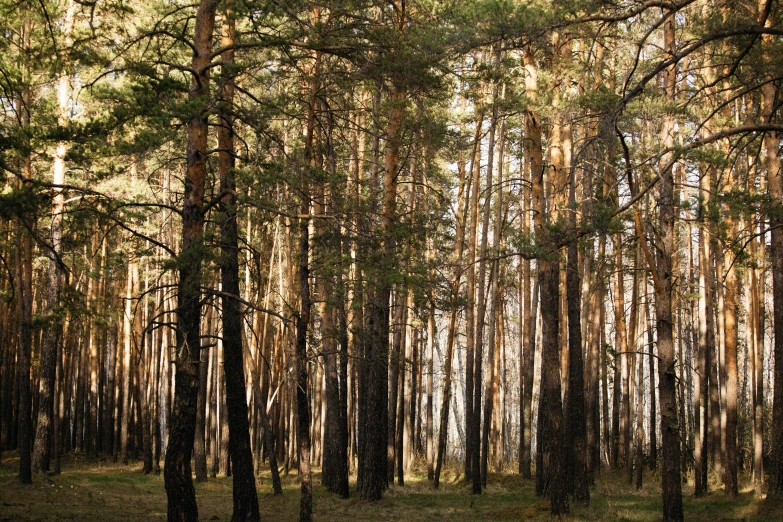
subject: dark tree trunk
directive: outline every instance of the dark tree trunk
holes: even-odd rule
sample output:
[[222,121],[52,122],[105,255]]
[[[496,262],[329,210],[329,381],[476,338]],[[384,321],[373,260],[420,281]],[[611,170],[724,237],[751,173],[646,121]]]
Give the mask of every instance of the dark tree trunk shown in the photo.
[[[21,243],[18,254],[18,292],[17,309],[19,328],[17,363],[18,414],[17,419],[18,428],[17,441],[20,456],[19,479],[22,484],[32,484],[32,439],[33,435],[31,389],[30,375],[32,343],[32,309],[33,303],[32,280],[32,237],[19,226],[18,236]],[[30,174],[30,158],[26,157],[24,164],[25,172]]]
[[[298,450],[300,485],[300,522],[309,522],[312,517],[311,437],[310,433],[311,421],[310,400],[308,384],[308,330],[311,312],[310,273],[309,261],[310,249],[309,216],[311,211],[310,190],[310,170],[314,165],[314,142],[316,97],[320,82],[321,54],[316,52],[312,66],[306,110],[307,118],[304,151],[304,165],[302,171],[302,193],[300,206],[298,264],[298,288],[300,309],[296,321],[295,357],[296,365],[295,399],[296,403],[296,442]],[[318,18],[319,12],[315,11],[314,18]]]
[[396,256],[396,244],[394,231],[397,219],[396,213],[397,183],[402,123],[404,112],[403,90],[399,85],[395,85],[392,95],[387,132],[387,143],[384,160],[383,195],[381,222],[381,239],[371,280],[369,304],[367,312],[368,322],[368,339],[365,356],[367,367],[365,388],[367,395],[364,429],[364,455],[361,468],[360,497],[365,500],[379,500],[388,484],[387,461],[388,429],[388,378],[387,363],[389,355],[388,339],[391,284],[389,274],[393,268]]
[[656,419],[657,411],[656,388],[656,358],[654,352],[655,343],[651,319],[650,303],[649,299],[645,301],[645,311],[648,363],[650,379],[650,402],[649,406],[650,432],[649,436],[650,446],[649,465],[651,470],[655,470],[657,466],[657,424]]
[[[220,191],[223,196],[219,209],[221,261],[223,346],[229,433],[229,446],[233,483],[233,507],[232,522],[260,520],[251,448],[245,382],[242,334],[242,316],[239,304],[240,289],[238,259],[239,255],[234,150],[233,118],[228,115],[232,109],[234,88],[233,79],[224,69],[222,84],[219,91],[219,105],[221,109],[218,133]],[[222,29],[222,47],[231,47],[235,41],[234,21],[231,0],[226,5]],[[222,52],[221,59],[230,66],[234,60],[234,50],[230,49]]]
[[708,492],[708,460],[710,389],[712,376],[709,369],[714,365],[715,342],[713,312],[713,276],[710,249],[711,245],[708,218],[712,166],[707,166],[701,178],[699,191],[701,202],[699,217],[702,226],[699,231],[699,302],[698,306],[699,324],[699,343],[697,369],[697,398],[698,416],[697,421],[698,433],[695,451],[695,496],[700,497]]
[[[405,412],[406,366],[406,352],[409,343],[403,341],[407,322],[407,289],[398,295],[399,317],[396,327],[399,344],[395,341],[395,346],[392,351],[391,358],[397,360],[398,370],[396,379],[398,388],[396,404],[390,401],[390,410],[395,406],[397,410],[395,427],[390,423],[389,427],[391,431],[396,431],[394,458],[392,464],[396,465],[397,479],[397,484],[404,487],[404,446]],[[390,483],[394,482],[390,478]]]
[[[200,352],[199,377],[199,387],[197,401],[196,424],[195,430],[194,449],[195,476],[196,482],[203,482],[207,480],[207,460],[205,442],[205,429],[206,411],[207,393],[208,363],[211,350],[206,348]],[[207,327],[207,333],[211,335],[211,328]],[[211,318],[211,312],[207,315]],[[207,321],[211,324],[211,319]]]
[[395,303],[391,311],[394,315],[391,327],[392,333],[392,344],[389,359],[389,370],[388,374],[389,384],[389,397],[387,431],[387,463],[388,482],[393,484],[396,465],[397,445],[398,406],[400,385],[399,380],[401,359],[400,352],[402,341],[403,308],[402,298],[398,292],[390,297]]
[[[310,453],[311,449],[310,432],[310,409],[308,387],[307,331],[310,317],[310,299],[308,258],[309,250],[309,241],[308,220],[302,219],[300,224],[299,263],[299,286],[300,308],[296,326],[296,394],[297,416],[297,438],[300,480],[301,484],[300,517],[300,522],[310,522],[312,514],[312,483],[310,465]],[[301,210],[303,215],[309,215],[309,200],[306,190]]]
[[209,69],[211,45],[217,2],[213,0],[201,0],[196,14],[194,40],[194,52],[191,67],[199,75],[192,80],[189,98],[198,108],[199,112],[193,115],[188,124],[187,166],[183,199],[182,228],[182,247],[179,265],[176,378],[174,402],[171,415],[169,438],[165,462],[164,479],[168,500],[168,520],[173,521],[198,521],[198,512],[191,473],[191,460],[194,442],[199,370],[201,307],[200,301],[201,267],[203,257],[204,193],[205,188],[208,132],[208,115],[206,105],[209,95]]
[[469,212],[470,216],[470,224],[468,230],[466,292],[465,315],[466,329],[465,388],[465,454],[464,473],[466,481],[472,481],[474,444],[472,439],[475,410],[474,405],[475,367],[476,325],[476,262],[477,236],[479,213],[479,195],[481,191],[480,178],[481,146],[481,132],[483,121],[483,113],[480,113],[477,120],[471,165],[472,175]]
[[[768,132],[764,139],[768,190],[771,204],[768,211],[769,227],[771,231],[771,246],[770,251],[772,279],[774,344],[773,348],[774,366],[773,409],[770,446],[772,455],[769,472],[769,493],[776,496],[783,495],[783,178],[779,153],[780,137],[777,132]],[[767,121],[775,119],[776,84],[769,82],[763,86],[762,110]],[[762,37],[763,45],[767,47],[765,58],[770,60],[773,55],[771,40],[775,37]],[[768,13],[765,23],[766,28],[774,24],[773,13]]]
[[[523,402],[521,415],[523,420],[520,459],[520,466],[523,477],[531,478],[532,428],[532,405],[535,354],[536,346],[536,329],[538,294],[540,277],[536,278],[535,287],[536,291],[530,300],[530,261],[525,261],[526,288],[523,293],[525,300],[525,346],[523,347],[524,383],[522,392]],[[533,183],[542,173],[543,166],[542,123],[539,115],[530,110],[525,113],[525,154],[528,159],[529,182]],[[524,51],[525,83],[527,95],[534,101],[537,94],[537,70],[533,50],[529,48]],[[538,209],[534,208],[534,213],[524,219],[523,231],[530,231],[527,220],[532,219],[535,224],[535,216]],[[539,469],[535,481],[539,482]],[[525,193],[526,209],[528,198]],[[536,269],[540,275],[540,266]]]
[[[569,391],[566,402],[567,409],[565,418],[566,428],[566,448],[568,460],[565,474],[569,481],[569,489],[576,503],[588,504],[590,500],[589,485],[589,474],[587,462],[587,450],[584,383],[584,367],[582,354],[581,305],[581,285],[579,276],[578,255],[576,240],[568,244],[566,286],[568,313],[568,328],[569,356],[568,367]],[[576,182],[573,175],[574,169],[571,169],[570,184],[570,204],[575,205]],[[576,230],[576,217],[574,212],[571,217],[571,226]]]
[[[680,458],[680,431],[676,401],[676,378],[673,336],[673,267],[675,228],[675,214],[673,196],[674,183],[672,165],[667,163],[669,155],[664,157],[660,163],[659,230],[659,236],[656,246],[656,258],[658,286],[656,288],[656,310],[659,363],[659,392],[661,404],[661,418],[663,442],[662,490],[663,506],[663,521],[683,521]],[[664,48],[667,53],[673,54],[675,21],[674,13],[671,13],[664,24]],[[673,98],[675,93],[676,67],[670,67],[664,71],[664,89],[667,95]],[[667,118],[663,127],[663,138],[666,144],[671,145],[673,128],[671,118]]]
[[[349,438],[348,423],[349,419],[348,404],[348,358],[349,352],[348,320],[345,308],[345,301],[339,303],[338,314],[339,342],[339,359],[338,368],[339,390],[339,423],[338,436],[339,442],[337,450],[337,472],[336,491],[342,498],[349,498]],[[345,289],[342,278],[343,268],[341,264],[338,268],[338,286],[340,290],[340,295],[345,295]],[[342,250],[343,242],[341,236],[340,243],[341,252],[340,259],[342,259]]]
[[[725,463],[723,480],[725,492],[730,498],[738,495],[737,465],[737,405],[738,383],[737,348],[738,340],[738,303],[739,283],[737,273],[737,257],[727,252],[724,258],[726,264],[725,291],[725,343],[726,387],[725,408],[726,426],[724,435],[725,439]],[[740,232],[734,217],[727,217],[725,221],[728,227],[729,234],[736,238]]]
[[[45,303],[44,308],[48,320],[41,343],[38,406],[38,411],[32,463],[33,470],[39,472],[48,472],[50,466],[52,439],[56,435],[55,408],[55,384],[58,348],[62,338],[62,319],[60,315],[60,296],[63,277],[62,244],[64,208],[65,198],[62,189],[55,189],[51,210],[50,239],[51,250],[47,249],[49,260],[46,275]],[[59,73],[57,90],[58,110],[58,126],[61,131],[68,125],[68,106],[70,94],[69,72],[67,68],[67,56],[57,56],[65,66]],[[65,159],[67,148],[65,140],[57,143],[54,155],[53,182],[55,186],[63,185],[65,181]],[[66,46],[70,44],[73,27],[75,3],[71,0],[68,4],[62,22]],[[77,400],[77,410],[84,403]]]
[[567,493],[567,478],[565,472],[565,458],[562,438],[564,434],[561,394],[558,340],[559,321],[559,266],[557,262],[546,261],[541,259],[539,263],[539,278],[541,290],[542,337],[542,367],[540,408],[538,417],[540,425],[538,432],[541,442],[541,457],[542,469],[536,471],[537,475],[541,472],[543,479],[543,494],[550,498],[552,515],[558,516],[569,513]]

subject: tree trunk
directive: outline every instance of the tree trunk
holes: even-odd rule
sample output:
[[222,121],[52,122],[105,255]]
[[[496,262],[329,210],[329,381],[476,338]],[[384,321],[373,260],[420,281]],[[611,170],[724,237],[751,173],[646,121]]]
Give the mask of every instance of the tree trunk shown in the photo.
[[[459,309],[456,305],[452,305],[447,338],[444,366],[443,386],[440,421],[433,487],[437,489],[439,485],[440,474],[445,456],[448,433],[448,425],[450,406],[452,395],[452,374],[454,347],[457,335]],[[465,218],[468,207],[466,199],[466,193],[469,189],[471,181],[466,173],[464,162],[459,162],[458,167],[460,175],[457,209],[455,216],[456,226],[454,261],[456,267],[460,267],[464,250]],[[456,300],[459,295],[462,270],[457,268],[453,277],[450,294],[451,300]]]
[[[726,494],[734,498],[738,493],[737,468],[737,405],[738,383],[737,351],[738,331],[737,321],[739,284],[738,280],[736,255],[727,253],[724,257],[726,267],[725,290],[725,306],[723,310],[725,315],[725,337],[726,393],[724,401],[725,407],[726,425],[724,434],[725,442],[725,463],[723,480]],[[738,225],[734,217],[729,215],[725,219],[729,232],[730,237],[737,237],[739,232]],[[732,189],[730,184],[726,189]]]
[[614,296],[614,317],[615,325],[613,394],[612,415],[611,467],[617,469],[623,456],[625,431],[621,425],[623,399],[625,395],[624,385],[626,385],[627,369],[626,355],[627,350],[625,316],[624,286],[621,237],[619,233],[614,240],[615,263],[614,268],[615,275]]
[[388,340],[389,328],[389,305],[391,294],[391,283],[388,276],[395,260],[396,244],[394,233],[397,219],[396,213],[397,183],[402,124],[404,113],[404,100],[401,86],[395,85],[390,102],[391,106],[388,120],[387,143],[384,160],[383,199],[381,214],[380,246],[376,254],[374,272],[371,276],[371,283],[368,316],[368,338],[366,357],[368,366],[367,375],[367,397],[366,401],[364,455],[361,465],[362,480],[360,486],[360,497],[365,500],[379,500],[387,486],[388,388],[387,363],[389,352]]
[[429,315],[427,325],[427,357],[426,424],[426,450],[427,476],[428,480],[434,480],[435,475],[434,460],[435,451],[434,444],[434,367],[436,326],[434,301],[430,299]]
[[[207,403],[207,394],[208,362],[213,348],[206,348],[200,351],[199,376],[199,387],[197,401],[197,406],[194,447],[195,478],[196,482],[203,482],[207,480],[207,459],[205,443],[205,427]],[[211,321],[212,315],[210,310],[207,315],[207,323],[206,334],[210,335],[212,331],[211,326]]]
[[189,100],[198,107],[199,112],[193,115],[188,124],[187,165],[183,198],[182,225],[182,248],[179,263],[176,380],[164,474],[164,479],[168,500],[168,520],[194,521],[199,519],[191,473],[191,459],[194,443],[199,366],[201,309],[201,267],[203,256],[204,194],[207,171],[208,115],[205,105],[209,99],[209,70],[212,34],[214,29],[217,2],[213,0],[201,0],[196,15],[194,34],[194,51],[191,67],[195,72],[189,93]]
[[[17,254],[18,296],[17,302],[18,332],[17,374],[18,404],[17,422],[18,426],[17,442],[20,458],[19,479],[22,484],[32,484],[32,451],[33,437],[31,383],[30,375],[31,365],[31,356],[33,341],[32,323],[33,293],[32,283],[33,273],[32,267],[33,253],[31,236],[19,226],[18,233],[20,248]],[[29,154],[24,160],[24,171],[29,178],[31,174],[31,163]],[[23,118],[29,123],[29,114],[25,109]]]
[[393,319],[391,326],[392,338],[391,352],[389,358],[389,368],[388,377],[389,381],[388,420],[387,427],[388,431],[387,440],[387,463],[388,482],[393,483],[396,466],[397,448],[398,410],[400,387],[399,381],[401,362],[400,350],[402,343],[402,330],[404,305],[402,304],[400,292],[391,295]]
[[[311,211],[309,170],[315,166],[314,145],[316,98],[320,83],[321,54],[316,52],[308,85],[306,107],[306,124],[300,208],[298,262],[298,288],[300,309],[296,319],[295,362],[296,360],[296,442],[298,449],[300,488],[300,522],[310,522],[312,515],[311,434],[310,391],[308,387],[308,330],[311,312],[310,273],[309,261],[310,253],[310,232],[309,227]],[[316,8],[313,17],[316,21],[320,18],[320,12]]]
[[[486,187],[482,215],[481,240],[479,254],[478,279],[478,300],[474,346],[474,367],[472,409],[473,416],[468,435],[468,440],[470,446],[472,494],[480,494],[482,489],[481,421],[482,417],[484,330],[488,297],[486,260],[488,248],[489,227],[491,212],[491,195],[493,188],[493,176],[495,144],[497,125],[497,85],[493,85],[493,107],[489,132],[489,141],[487,151]],[[480,186],[479,179],[474,177],[476,191]],[[476,167],[475,173],[480,173],[480,166]],[[492,420],[485,417],[485,424]],[[497,59],[499,63],[499,49]],[[483,470],[484,477],[487,471]],[[468,344],[468,350],[472,349]]]
[[[590,331],[586,361],[587,370],[586,375],[586,406],[587,412],[586,419],[588,466],[592,482],[600,469],[601,463],[601,421],[600,417],[601,405],[599,395],[599,390],[601,370],[602,350],[601,342],[602,338],[604,299],[605,290],[603,273],[596,273],[589,302],[590,316]],[[606,235],[599,236],[598,257],[599,261],[605,256]]]
[[476,123],[476,132],[471,163],[471,169],[472,175],[469,212],[470,216],[470,223],[468,231],[466,290],[465,314],[466,330],[465,393],[465,434],[466,438],[464,476],[466,481],[472,481],[474,444],[473,439],[473,428],[475,411],[474,404],[476,331],[476,268],[477,242],[479,211],[479,195],[481,191],[480,176],[481,150],[481,132],[483,121],[483,113],[479,112]]
[[[32,320],[33,302],[33,290],[32,286],[33,274],[33,256],[32,237],[25,227],[32,229],[34,225],[33,216],[29,216],[32,222],[28,223],[19,222],[16,231],[18,246],[14,256],[16,262],[17,296],[17,350],[16,373],[17,400],[16,445],[19,450],[19,479],[22,484],[32,484],[32,446],[33,442],[31,365],[31,357],[33,342]],[[23,90],[21,99],[16,102],[21,108],[21,125],[24,130],[30,126],[30,113],[31,93],[28,87]],[[23,24],[22,47],[27,50],[30,45],[31,22],[26,18]],[[22,160],[22,171],[26,179],[32,179],[32,157],[28,152]],[[6,428],[8,436],[13,434],[10,423]],[[23,190],[28,187],[25,183]]]
[[[660,236],[656,245],[656,257],[657,273],[660,286],[656,288],[656,310],[659,363],[659,387],[663,441],[662,491],[663,503],[663,521],[683,521],[680,467],[680,433],[676,403],[676,380],[673,335],[673,315],[672,311],[674,238],[675,232],[675,216],[673,196],[674,183],[671,165],[666,165],[668,154],[660,161],[659,232]],[[671,12],[664,24],[664,50],[670,55],[674,53],[675,14]],[[676,66],[665,69],[663,79],[664,91],[673,100],[676,89]],[[669,146],[673,144],[672,132],[673,126],[671,117],[667,117],[664,123],[662,137],[665,144]]]
[[[581,297],[577,242],[572,240],[568,245],[567,256],[566,289],[568,309],[568,369],[569,391],[566,401],[566,449],[568,456],[566,472],[569,482],[569,489],[576,503],[585,504],[590,503],[587,439],[585,409],[584,376],[584,365],[582,353]],[[575,231],[577,227],[576,208],[576,189],[575,168],[569,168],[569,204],[572,208],[569,218],[571,228]]]
[[[523,411],[524,423],[522,438],[521,466],[523,476],[529,479],[530,475],[532,431],[532,404],[533,390],[536,330],[537,313],[525,312],[526,328],[526,341],[527,345],[524,355],[524,372]],[[543,175],[543,167],[542,122],[538,114],[529,109],[525,115],[525,154],[528,159],[530,182],[543,183],[539,178]],[[534,102],[537,96],[537,85],[538,73],[532,48],[527,48],[524,52],[525,82],[526,94]],[[535,214],[539,211],[534,200],[531,214],[529,218],[533,227],[538,227]],[[538,291],[531,300],[526,298],[525,305],[537,310]],[[541,265],[537,263],[536,289],[540,288]],[[527,280],[530,281],[529,261],[527,263]],[[537,484],[541,470],[537,469]],[[537,194],[540,199],[544,194]]]
[[246,397],[242,335],[242,316],[239,304],[239,254],[234,149],[233,117],[229,116],[233,106],[234,82],[230,72],[225,69],[234,63],[234,50],[229,48],[235,44],[233,2],[229,0],[226,5],[223,19],[221,45],[228,49],[222,53],[221,58],[224,64],[222,84],[219,90],[219,109],[220,124],[218,133],[220,192],[224,195],[221,200],[219,210],[221,261],[223,346],[229,433],[229,448],[233,481],[233,507],[232,522],[260,520],[251,448]]
[[[552,202],[546,203],[544,185],[544,170],[533,171],[532,184],[536,242],[547,250],[546,256],[538,260],[538,275],[541,292],[542,340],[542,348],[541,389],[539,403],[539,422],[538,433],[542,451],[539,461],[543,464],[542,469],[536,471],[537,475],[542,474],[542,493],[550,498],[552,515],[560,516],[569,512],[564,456],[561,437],[563,436],[563,414],[561,392],[559,341],[560,319],[559,315],[560,293],[559,262],[554,258],[558,255],[557,251],[550,251],[549,239],[547,233],[547,210],[552,211]],[[554,150],[551,162],[556,172],[553,174],[557,180],[563,167],[561,149],[559,158]],[[532,56],[526,52],[525,59],[526,68],[534,66]]]
[[699,431],[695,452],[695,496],[702,496],[708,492],[708,459],[710,415],[711,403],[710,395],[712,387],[716,389],[718,383],[712,383],[711,369],[714,365],[715,344],[713,310],[713,275],[710,249],[711,245],[709,217],[709,203],[711,195],[711,177],[712,167],[706,166],[700,179],[699,192],[701,203],[699,211],[699,219],[701,223],[699,234],[699,347],[697,370],[699,419],[697,424]]
[[138,294],[137,282],[138,272],[138,261],[134,260],[128,263],[128,269],[125,302],[124,331],[124,347],[122,363],[122,410],[121,423],[119,428],[120,434],[120,454],[122,463],[127,464],[129,460],[129,444],[132,402],[131,395],[131,365],[134,329],[133,325],[134,309],[132,301],[134,295]]
[[[490,441],[490,432],[492,428],[493,412],[499,391],[499,373],[496,368],[499,359],[498,348],[502,341],[495,339],[500,337],[497,330],[503,331],[498,326],[498,309],[502,307],[500,285],[500,266],[499,261],[494,261],[490,269],[490,277],[489,290],[491,302],[489,317],[488,350],[487,365],[489,372],[487,382],[484,406],[484,422],[481,441],[481,487],[486,488],[488,468]],[[498,166],[497,196],[495,204],[495,219],[493,241],[493,255],[497,257],[500,253],[501,241],[501,232],[503,228],[503,154],[504,134],[505,126],[501,123],[499,153],[497,162]],[[492,177],[489,173],[487,183],[491,182]],[[494,134],[491,130],[491,145]],[[486,197],[490,198],[491,190]],[[492,164],[490,159],[490,169]]]
[[[770,252],[772,279],[774,344],[773,348],[774,366],[774,374],[772,426],[770,432],[771,459],[769,473],[769,493],[776,496],[783,495],[783,176],[779,154],[780,138],[778,132],[768,132],[764,138],[764,155],[770,204],[767,212],[771,237]],[[762,88],[762,113],[765,121],[769,122],[775,120],[775,109],[774,100],[778,97],[775,84],[769,81]],[[762,50],[766,51],[764,55],[765,59],[771,59],[773,36],[762,36]],[[775,22],[771,11],[765,22],[765,27],[770,27]]]
[[[45,314],[50,319],[44,331],[41,347],[38,415],[32,461],[33,470],[40,473],[49,471],[51,455],[51,447],[55,426],[53,417],[54,411],[56,364],[58,346],[62,339],[62,320],[59,316],[60,296],[63,276],[62,245],[62,230],[65,198],[61,189],[56,189],[52,203],[50,232],[51,250],[48,250],[49,262],[46,273]],[[68,124],[68,110],[70,95],[70,72],[64,67],[59,76],[57,89],[58,127],[63,130]],[[53,183],[55,187],[65,184],[65,160],[67,145],[65,141],[59,141],[56,146],[53,170]],[[64,25],[65,49],[70,46],[74,20],[75,2],[69,0],[65,15]]]

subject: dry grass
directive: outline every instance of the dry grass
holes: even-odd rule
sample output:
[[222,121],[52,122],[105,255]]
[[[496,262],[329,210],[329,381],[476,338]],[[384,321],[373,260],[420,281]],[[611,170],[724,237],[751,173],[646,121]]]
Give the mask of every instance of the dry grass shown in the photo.
[[[141,464],[122,465],[107,461],[89,463],[81,456],[69,456],[63,463],[63,473],[58,476],[35,476],[33,485],[20,485],[16,479],[18,460],[13,454],[6,454],[0,467],[0,520],[143,520],[166,519],[166,500],[162,476],[140,474]],[[366,503],[354,496],[344,501],[316,486],[314,499],[315,521],[398,521],[549,520],[549,502],[534,497],[532,481],[526,481],[513,474],[494,474],[484,495],[474,497],[459,474],[447,471],[439,491],[432,490],[424,474],[414,473],[407,477],[405,487],[392,486],[380,502]],[[628,486],[619,474],[605,473],[592,490],[591,506],[572,506],[572,520],[652,521],[660,517],[660,498],[659,477],[646,474],[645,487],[639,492]],[[737,499],[728,499],[719,490],[703,499],[693,499],[691,487],[685,486],[686,519],[710,521],[725,520],[766,521],[783,520],[783,506],[780,502],[754,499],[750,491],[744,491]],[[296,521],[298,516],[298,479],[294,473],[284,479],[284,496],[272,497],[269,476],[260,476],[257,482],[263,521]],[[220,477],[196,486],[201,520],[229,520],[231,512],[231,479]],[[320,476],[315,475],[314,484],[320,483]]]

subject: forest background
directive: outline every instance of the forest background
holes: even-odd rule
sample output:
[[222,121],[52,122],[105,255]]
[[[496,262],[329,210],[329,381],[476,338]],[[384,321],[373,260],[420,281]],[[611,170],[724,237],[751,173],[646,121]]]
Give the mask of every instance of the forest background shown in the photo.
[[199,517],[193,481],[231,473],[235,521],[260,518],[254,474],[269,468],[275,491],[281,491],[279,472],[297,468],[301,486],[300,520],[312,517],[312,466],[320,468],[322,485],[337,496],[379,500],[390,484],[421,466],[437,489],[445,466],[459,469],[477,495],[492,472],[516,472],[535,481],[535,493],[549,499],[552,515],[568,514],[571,503],[586,504],[601,468],[623,469],[627,480],[641,487],[644,468],[659,469],[664,520],[683,520],[682,483],[689,480],[698,498],[718,486],[730,497],[738,495],[744,470],[756,496],[783,494],[783,186],[780,167],[781,6],[775,1],[698,0],[626,2],[580,1],[217,1],[144,3],[4,0],[0,5],[0,185],[0,450],[18,452],[19,481],[31,483],[34,471],[59,473],[62,454],[83,453],[89,458],[142,459],[144,473],[164,473],[170,520],[193,520]]

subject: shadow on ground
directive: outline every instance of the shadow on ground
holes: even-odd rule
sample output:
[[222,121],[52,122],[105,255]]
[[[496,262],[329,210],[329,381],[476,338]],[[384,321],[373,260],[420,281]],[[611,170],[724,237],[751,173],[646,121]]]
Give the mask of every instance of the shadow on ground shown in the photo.
[[[35,476],[33,485],[20,485],[17,480],[18,457],[12,453],[4,454],[0,472],[0,520],[153,520],[166,518],[166,499],[162,476],[141,474],[141,464],[120,465],[110,461],[88,462],[81,454],[63,459],[62,474],[57,476]],[[353,496],[345,501],[316,486],[314,492],[314,520],[319,521],[400,521],[404,522],[498,520],[550,520],[548,501],[534,497],[534,481],[527,481],[514,474],[491,474],[484,495],[472,496],[470,487],[458,473],[446,472],[437,491],[432,489],[424,474],[414,473],[406,477],[406,486],[392,486],[381,501],[368,503]],[[640,492],[627,485],[620,474],[604,472],[591,491],[591,506],[572,506],[572,515],[566,520],[651,521],[659,519],[661,507],[659,477],[653,473],[645,476],[645,486]],[[783,503],[774,499],[756,500],[749,489],[733,500],[717,489],[705,498],[693,499],[692,486],[684,486],[686,520],[718,521],[723,520],[765,521],[783,520]],[[299,502],[298,479],[295,473],[283,478],[284,496],[273,496],[269,476],[266,472],[257,481],[262,521],[297,521]],[[231,493],[231,478],[218,477],[196,485],[200,520],[230,520],[232,504]],[[320,485],[320,474],[315,474],[313,484]]]

